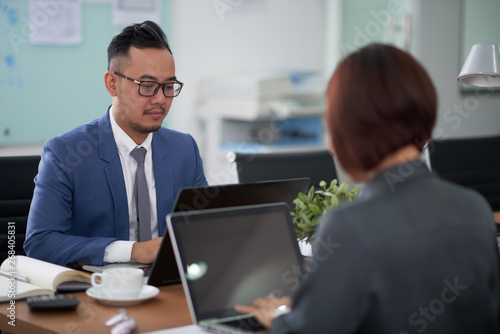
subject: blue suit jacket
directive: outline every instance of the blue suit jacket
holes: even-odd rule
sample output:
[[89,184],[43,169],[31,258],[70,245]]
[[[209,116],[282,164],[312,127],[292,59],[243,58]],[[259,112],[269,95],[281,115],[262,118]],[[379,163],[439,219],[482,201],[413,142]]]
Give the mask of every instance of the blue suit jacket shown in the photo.
[[[129,240],[129,224],[128,205],[122,168],[117,148],[112,132],[108,111],[100,118],[47,141],[43,151],[38,173],[35,179],[35,189],[28,219],[26,238],[24,247],[28,256],[63,265],[86,262],[94,264],[103,264],[104,248],[111,242],[117,240]],[[193,138],[189,135],[163,128],[153,133],[152,145],[154,173],[156,188],[159,235],[163,235],[166,228],[165,217],[171,210],[178,191],[181,187],[207,185],[198,148]]]

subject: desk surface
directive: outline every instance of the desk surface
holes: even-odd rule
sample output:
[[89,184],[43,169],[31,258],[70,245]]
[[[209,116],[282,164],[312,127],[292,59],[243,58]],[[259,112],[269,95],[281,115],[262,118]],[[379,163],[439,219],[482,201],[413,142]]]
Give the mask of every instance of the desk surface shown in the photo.
[[[24,334],[37,333],[110,333],[111,327],[104,326],[104,322],[122,307],[102,305],[98,303],[83,292],[73,293],[79,298],[80,303],[76,311],[62,312],[31,312],[25,301],[19,301],[15,303],[15,328],[7,323],[11,320],[7,317],[9,304],[0,304],[0,329],[13,334],[20,333]],[[125,307],[129,315],[135,319],[140,332],[146,332],[192,324],[182,284],[160,287],[160,293],[155,297],[139,305]]]

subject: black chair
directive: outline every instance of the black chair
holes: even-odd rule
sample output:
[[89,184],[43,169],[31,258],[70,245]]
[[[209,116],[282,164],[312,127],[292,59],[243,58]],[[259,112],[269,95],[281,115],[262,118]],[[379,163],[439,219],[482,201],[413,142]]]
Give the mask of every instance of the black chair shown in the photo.
[[263,181],[309,177],[311,180],[311,185],[317,188],[321,180],[329,182],[337,178],[337,174],[334,161],[328,150],[305,151],[278,153],[243,153],[231,152],[227,158],[234,164],[235,162],[239,183],[247,183]]
[[[40,160],[40,156],[11,156],[7,157],[0,157],[0,263],[9,256],[9,250],[14,250],[16,255],[25,255],[23,245],[25,238],[27,218],[30,206],[34,188],[34,178],[38,171],[38,167]],[[15,238],[10,237],[12,234]]]
[[492,137],[470,138],[456,139],[449,139],[431,142],[429,149],[430,164],[433,171],[443,178],[456,183],[476,190],[484,196],[494,211],[500,211],[500,136]]

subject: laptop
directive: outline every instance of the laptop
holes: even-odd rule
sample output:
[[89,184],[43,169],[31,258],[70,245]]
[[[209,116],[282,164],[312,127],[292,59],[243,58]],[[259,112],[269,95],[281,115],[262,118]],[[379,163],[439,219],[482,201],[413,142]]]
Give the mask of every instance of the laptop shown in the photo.
[[272,294],[278,296],[293,296],[298,287],[300,277],[304,270],[295,232],[292,223],[289,206],[284,203],[274,203],[239,207],[171,213],[167,217],[167,225],[178,266],[180,270],[181,278],[193,322],[204,329],[214,333],[266,333],[265,329],[250,315],[239,314],[232,308],[237,304],[251,304],[256,298]]
[[[187,187],[180,190],[175,201],[173,212],[198,210],[277,202],[284,202],[291,206],[294,200],[299,192],[306,192],[311,181],[309,177],[242,184],[235,184],[211,186]],[[101,272],[107,269],[119,267],[137,267],[145,270],[144,284],[156,286],[162,286],[181,282],[172,247],[168,235],[168,231],[165,231],[165,235],[156,258],[152,265],[134,262],[109,264],[101,266],[93,265],[84,265],[82,269],[92,272]]]
[[301,178],[267,181],[250,183],[218,185],[195,187],[186,187],[180,190],[176,198],[172,212],[189,211],[258,204],[281,202],[287,203],[290,207],[294,206],[293,201],[297,196],[299,192],[306,193],[311,182],[309,177]]

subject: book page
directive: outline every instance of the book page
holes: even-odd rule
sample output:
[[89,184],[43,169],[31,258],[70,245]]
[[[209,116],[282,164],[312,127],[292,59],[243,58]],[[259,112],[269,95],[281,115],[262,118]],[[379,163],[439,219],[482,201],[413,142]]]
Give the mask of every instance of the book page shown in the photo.
[[47,294],[51,294],[54,292],[50,289],[46,289],[32,284],[22,282],[17,280],[13,280],[4,276],[0,276],[0,302],[2,302],[19,299],[25,298],[31,296]]
[[59,284],[65,281],[73,281],[90,282],[90,274],[89,274],[65,267],[25,256],[15,256],[15,260],[7,259],[2,263],[1,270],[24,275],[28,277],[29,283],[47,289],[55,291]]

